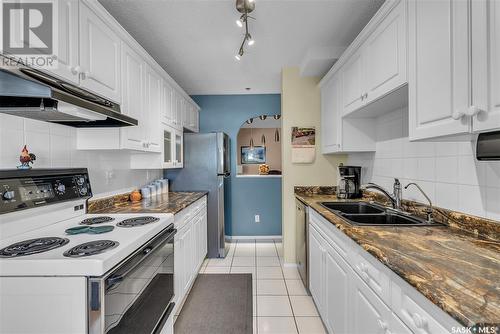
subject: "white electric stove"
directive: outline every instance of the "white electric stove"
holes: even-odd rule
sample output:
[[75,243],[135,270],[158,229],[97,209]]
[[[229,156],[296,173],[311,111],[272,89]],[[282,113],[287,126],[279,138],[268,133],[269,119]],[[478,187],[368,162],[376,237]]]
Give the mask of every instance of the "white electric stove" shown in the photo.
[[22,332],[27,333],[158,333],[171,331],[173,300],[174,239],[173,214],[86,214],[86,200],[92,195],[87,169],[59,170],[0,171],[0,333]]

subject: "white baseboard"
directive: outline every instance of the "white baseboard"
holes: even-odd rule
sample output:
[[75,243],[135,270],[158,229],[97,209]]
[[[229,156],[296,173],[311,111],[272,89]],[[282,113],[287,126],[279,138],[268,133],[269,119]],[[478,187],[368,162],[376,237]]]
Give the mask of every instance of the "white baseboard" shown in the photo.
[[285,263],[284,262],[283,267],[293,267],[297,268],[298,266],[298,264],[296,263]]
[[282,236],[280,235],[257,236],[230,236],[226,235],[225,238],[225,239],[230,241],[235,240],[282,240]]

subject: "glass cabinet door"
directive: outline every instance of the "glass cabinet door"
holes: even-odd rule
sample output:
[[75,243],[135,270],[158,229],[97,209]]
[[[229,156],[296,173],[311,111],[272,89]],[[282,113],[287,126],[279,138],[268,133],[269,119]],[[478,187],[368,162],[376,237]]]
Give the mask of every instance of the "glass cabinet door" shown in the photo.
[[181,132],[177,132],[176,130],[175,135],[175,163],[176,167],[182,167],[183,163],[183,133]]
[[163,143],[164,147],[163,160],[164,165],[167,166],[172,164],[174,159],[173,154],[173,131],[170,129],[165,129],[163,133]]

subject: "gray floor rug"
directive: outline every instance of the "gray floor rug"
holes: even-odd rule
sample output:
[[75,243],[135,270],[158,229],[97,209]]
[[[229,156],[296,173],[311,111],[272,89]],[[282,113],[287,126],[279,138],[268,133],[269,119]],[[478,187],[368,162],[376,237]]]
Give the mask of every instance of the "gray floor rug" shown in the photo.
[[175,323],[174,334],[253,334],[252,278],[251,274],[199,274]]

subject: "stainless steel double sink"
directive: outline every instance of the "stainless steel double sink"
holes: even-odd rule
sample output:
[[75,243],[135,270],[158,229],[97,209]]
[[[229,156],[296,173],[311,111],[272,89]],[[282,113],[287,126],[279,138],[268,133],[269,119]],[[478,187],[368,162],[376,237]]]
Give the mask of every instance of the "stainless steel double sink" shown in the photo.
[[338,215],[347,220],[350,224],[360,226],[444,226],[434,222],[430,223],[425,220],[400,211],[389,209],[377,204],[365,202],[356,202],[322,202],[321,205],[333,213]]

